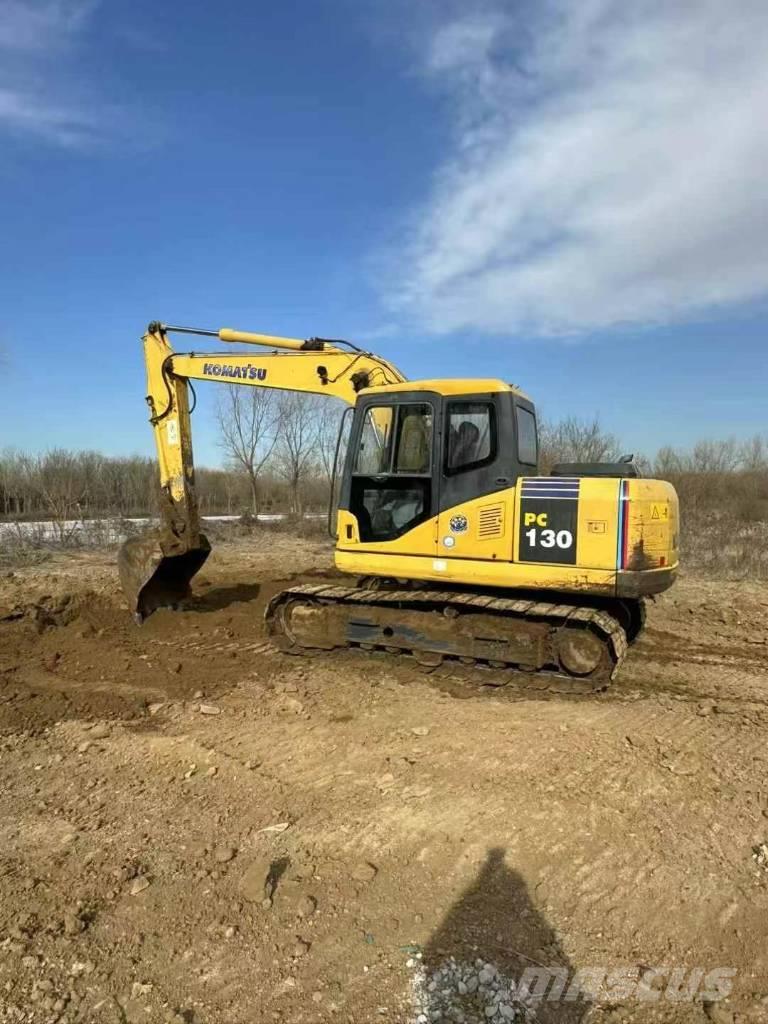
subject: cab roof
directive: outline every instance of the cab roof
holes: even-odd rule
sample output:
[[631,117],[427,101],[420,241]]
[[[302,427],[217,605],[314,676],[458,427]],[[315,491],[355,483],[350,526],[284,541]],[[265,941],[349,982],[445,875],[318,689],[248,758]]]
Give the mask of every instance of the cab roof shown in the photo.
[[420,391],[434,392],[444,396],[476,395],[490,393],[512,393],[529,401],[531,400],[528,395],[515,385],[491,378],[443,378],[439,379],[409,380],[393,384],[377,385],[361,389],[360,395],[382,394],[381,395],[401,392]]

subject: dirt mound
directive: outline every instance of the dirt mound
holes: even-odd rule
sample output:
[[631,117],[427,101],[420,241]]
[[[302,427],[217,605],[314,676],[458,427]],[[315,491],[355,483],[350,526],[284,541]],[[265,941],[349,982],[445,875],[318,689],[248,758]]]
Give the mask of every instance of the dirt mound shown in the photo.
[[38,632],[42,632],[45,628],[66,625],[78,618],[87,608],[95,603],[96,595],[90,591],[70,593],[66,592],[55,596],[45,595],[24,604],[15,604],[9,607],[0,607],[0,622],[8,622],[27,620],[34,624]]

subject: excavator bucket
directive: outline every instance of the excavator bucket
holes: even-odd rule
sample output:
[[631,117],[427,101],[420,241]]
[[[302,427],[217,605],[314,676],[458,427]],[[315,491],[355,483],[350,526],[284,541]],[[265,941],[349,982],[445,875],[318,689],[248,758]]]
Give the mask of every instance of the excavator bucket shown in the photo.
[[211,549],[206,537],[200,533],[200,545],[179,554],[165,554],[162,542],[162,530],[151,530],[141,536],[127,540],[120,549],[118,556],[118,569],[121,586],[136,621],[140,623],[159,608],[175,608],[190,596],[190,582],[205,562]]

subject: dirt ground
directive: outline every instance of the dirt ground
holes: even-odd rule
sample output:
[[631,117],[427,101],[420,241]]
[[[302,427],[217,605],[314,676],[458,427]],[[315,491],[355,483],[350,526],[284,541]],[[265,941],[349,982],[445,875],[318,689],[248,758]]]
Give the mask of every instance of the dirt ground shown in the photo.
[[[281,1021],[412,1022],[502,1017],[501,1006],[448,1008],[438,970],[490,965],[500,978],[518,977],[525,966],[646,972],[645,997],[617,986],[575,1001],[542,1002],[529,1016],[541,1021],[768,1021],[768,862],[756,849],[768,838],[768,587],[684,579],[650,608],[648,628],[609,692],[578,697],[496,685],[493,674],[423,673],[408,660],[347,653],[309,660],[276,654],[265,641],[263,605],[283,584],[330,571],[331,553],[327,544],[267,533],[217,548],[196,583],[196,601],[185,613],[159,612],[140,628],[133,625],[117,589],[113,554],[64,555],[0,579],[0,1022],[235,1024]],[[724,1002],[672,996],[671,971],[730,969],[732,992]]]

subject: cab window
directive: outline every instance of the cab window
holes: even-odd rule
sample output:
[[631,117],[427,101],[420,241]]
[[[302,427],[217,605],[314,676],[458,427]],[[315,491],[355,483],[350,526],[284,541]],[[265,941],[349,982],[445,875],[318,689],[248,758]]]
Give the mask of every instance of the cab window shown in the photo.
[[397,407],[389,406],[370,407],[365,413],[356,460],[354,472],[359,475],[402,474],[428,474],[430,470],[432,439],[432,407],[426,404],[406,404]]
[[529,410],[521,406],[516,406],[516,415],[518,446],[518,457],[520,462],[527,465],[536,466],[538,462],[537,433],[535,415]]
[[496,456],[495,410],[493,404],[482,402],[451,402],[447,408],[447,425],[445,469],[448,475],[478,467],[489,462]]
[[389,470],[391,458],[392,425],[395,409],[389,406],[369,408],[366,412],[357,453],[354,473],[364,475],[376,475]]

